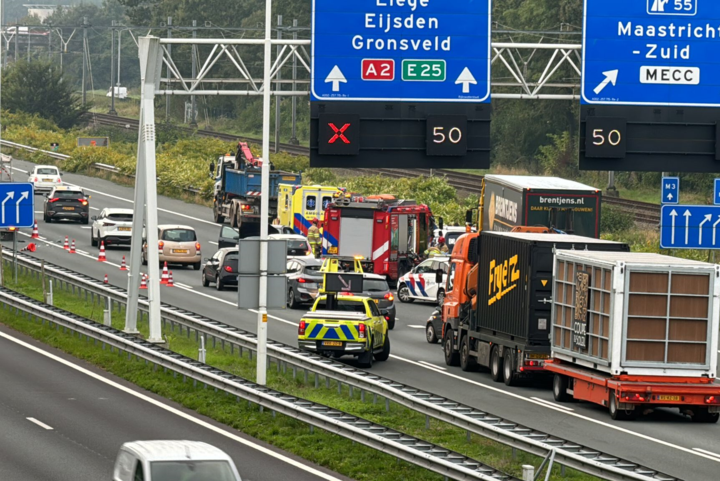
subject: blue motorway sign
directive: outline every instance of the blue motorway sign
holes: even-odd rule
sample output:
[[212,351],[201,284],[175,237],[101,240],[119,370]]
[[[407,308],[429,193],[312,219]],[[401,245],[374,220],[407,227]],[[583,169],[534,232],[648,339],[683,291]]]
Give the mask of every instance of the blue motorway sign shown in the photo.
[[313,0],[312,63],[312,100],[332,101],[490,102],[490,22],[491,0],[354,0],[340,3],[336,0]]
[[582,104],[720,106],[720,56],[717,52],[720,47],[720,0],[585,0],[583,39]]
[[32,183],[16,183],[4,182],[0,184],[0,228],[15,227],[32,227],[34,223],[34,188]]
[[661,204],[678,204],[679,192],[679,177],[662,177],[661,200]]
[[665,205],[661,207],[660,247],[666,249],[720,249],[720,206],[700,205]]
[[714,181],[714,204],[716,205],[720,205],[720,179],[716,178]]

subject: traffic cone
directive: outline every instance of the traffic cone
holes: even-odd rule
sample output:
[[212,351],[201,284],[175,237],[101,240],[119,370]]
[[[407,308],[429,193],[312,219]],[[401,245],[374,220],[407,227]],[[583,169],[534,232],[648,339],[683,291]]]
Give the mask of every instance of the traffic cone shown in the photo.
[[120,268],[120,270],[125,271],[127,271],[126,260],[124,255],[122,258],[122,262]]
[[101,244],[99,254],[97,261],[100,262],[106,262],[107,259],[106,258],[104,242],[101,242]]
[[165,262],[163,268],[160,284],[162,284],[164,285],[168,283],[168,269],[167,262]]
[[172,271],[169,271],[169,274],[168,279],[166,285],[169,287],[174,287],[174,285]]
[[148,289],[147,284],[146,277],[144,274],[141,279],[141,281],[139,289],[142,290],[146,290]]
[[69,248],[68,236],[66,236],[65,239],[63,248],[67,251]]
[[31,237],[33,239],[37,239],[40,237],[39,234],[38,228],[37,221],[35,221],[34,224]]
[[72,239],[71,245],[69,251],[67,251],[71,254],[75,254],[76,253],[75,246],[75,239]]
[[108,284],[109,283],[108,276],[109,275],[105,274],[103,283],[106,284]]
[[35,243],[29,243],[28,245],[20,250],[20,252],[26,252],[24,251],[35,252],[37,248],[37,247]]

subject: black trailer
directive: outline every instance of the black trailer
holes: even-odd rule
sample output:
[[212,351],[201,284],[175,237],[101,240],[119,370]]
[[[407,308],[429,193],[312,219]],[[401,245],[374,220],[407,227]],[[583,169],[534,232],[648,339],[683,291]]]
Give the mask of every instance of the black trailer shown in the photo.
[[459,365],[466,371],[474,370],[481,366],[489,368],[494,381],[503,381],[510,386],[519,378],[543,372],[544,360],[549,358],[554,259],[554,249],[629,252],[628,244],[572,235],[495,232],[481,232],[476,246],[479,262],[475,271],[477,287],[474,305],[461,310],[461,317],[456,326],[446,325],[444,342],[453,342],[452,352],[448,345],[445,350],[446,364]]

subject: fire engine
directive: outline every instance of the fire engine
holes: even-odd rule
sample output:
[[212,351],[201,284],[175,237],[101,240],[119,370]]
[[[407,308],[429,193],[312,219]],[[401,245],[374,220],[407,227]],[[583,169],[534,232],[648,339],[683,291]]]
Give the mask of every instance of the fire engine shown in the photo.
[[435,223],[429,206],[410,200],[399,200],[387,195],[366,197],[352,195],[340,197],[327,207],[323,224],[323,254],[352,258],[362,258],[365,271],[385,276],[394,286],[399,278],[414,267],[413,261],[424,253],[432,236]]

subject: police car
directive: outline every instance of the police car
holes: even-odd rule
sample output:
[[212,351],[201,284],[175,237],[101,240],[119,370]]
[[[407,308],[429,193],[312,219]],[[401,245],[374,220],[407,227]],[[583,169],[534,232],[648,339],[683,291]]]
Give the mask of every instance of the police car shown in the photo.
[[435,302],[442,305],[445,295],[445,288],[449,266],[450,257],[445,256],[437,256],[424,261],[417,266],[398,280],[397,298],[404,303],[408,303],[417,300]]

